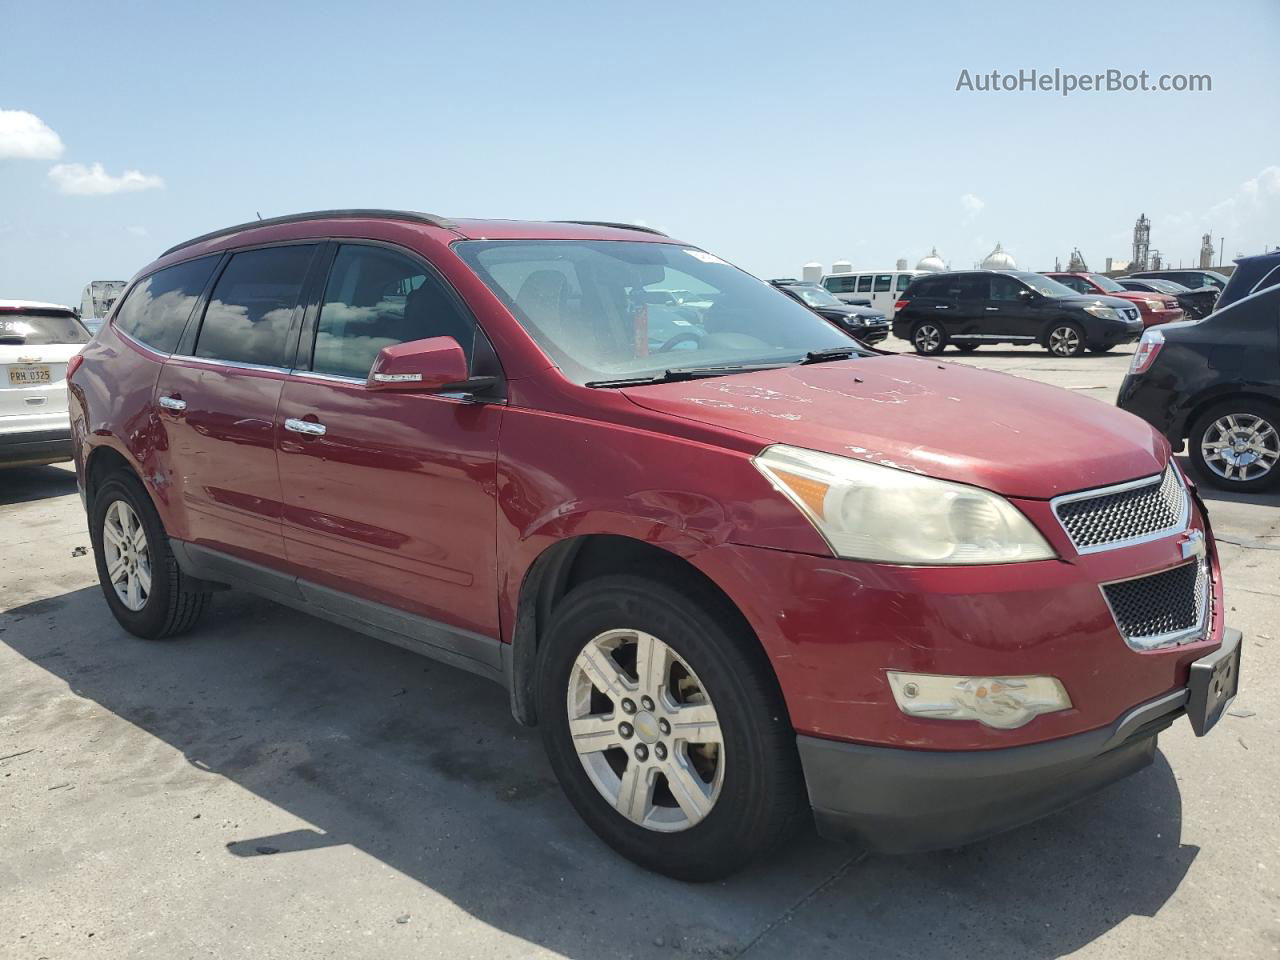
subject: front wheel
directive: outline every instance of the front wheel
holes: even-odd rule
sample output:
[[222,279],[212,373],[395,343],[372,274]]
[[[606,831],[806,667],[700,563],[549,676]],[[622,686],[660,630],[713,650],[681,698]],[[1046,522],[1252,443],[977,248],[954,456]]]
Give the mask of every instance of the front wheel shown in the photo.
[[1046,338],[1047,349],[1054,355],[1060,357],[1079,357],[1086,349],[1083,329],[1077,324],[1073,322],[1063,322],[1052,325]]
[[1189,442],[1191,463],[1199,477],[1215,487],[1242,492],[1254,492],[1268,489],[1280,482],[1280,408],[1261,400],[1240,400],[1218,404],[1199,417],[1191,427]]
[[937,324],[927,320],[916,325],[912,333],[912,343],[917,353],[924,355],[934,355],[942,353],[947,343],[947,333]]
[[733,618],[707,601],[701,603],[662,583],[629,575],[595,579],[573,590],[556,609],[539,653],[538,716],[549,761],[570,801],[590,827],[615,850],[644,867],[681,880],[706,881],[723,877],[778,844],[797,820],[804,803],[803,782],[792,730],[772,672],[754,637],[724,625]]

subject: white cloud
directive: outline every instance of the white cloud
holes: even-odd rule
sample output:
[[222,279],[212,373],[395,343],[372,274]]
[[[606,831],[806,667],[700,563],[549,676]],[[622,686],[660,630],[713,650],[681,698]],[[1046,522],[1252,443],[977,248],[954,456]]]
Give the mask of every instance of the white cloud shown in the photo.
[[84,195],[101,195],[164,188],[164,181],[160,176],[144,174],[137,170],[126,170],[121,176],[113,176],[107,173],[99,162],[86,167],[83,163],[55,164],[47,174],[59,191],[65,194]]
[[985,207],[985,202],[979,197],[972,193],[965,193],[960,198],[960,203],[965,213],[967,219],[972,219],[981,213]]
[[0,158],[55,159],[62,154],[64,147],[59,135],[32,113],[26,111],[0,109]]
[[1209,232],[1216,249],[1224,236],[1228,249],[1216,252],[1223,262],[1228,262],[1237,255],[1259,253],[1280,243],[1280,166],[1272,164],[1241,184],[1232,195],[1199,213],[1187,211],[1162,215],[1158,220],[1153,217],[1152,244],[1165,250],[1166,236],[1175,232],[1180,242],[1186,244],[1194,237],[1194,254],[1198,254],[1200,233]]

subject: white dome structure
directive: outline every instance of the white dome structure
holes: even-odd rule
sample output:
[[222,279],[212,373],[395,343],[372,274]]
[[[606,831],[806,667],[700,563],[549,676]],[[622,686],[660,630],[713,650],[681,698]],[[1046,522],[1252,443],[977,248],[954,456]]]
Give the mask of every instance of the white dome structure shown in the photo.
[[932,247],[930,254],[920,260],[916,266],[916,270],[931,272],[944,272],[948,269],[946,264],[937,252],[936,247]]
[[1017,266],[1013,257],[1003,249],[1001,243],[997,242],[996,247],[981,263],[982,269],[999,270],[1016,270]]

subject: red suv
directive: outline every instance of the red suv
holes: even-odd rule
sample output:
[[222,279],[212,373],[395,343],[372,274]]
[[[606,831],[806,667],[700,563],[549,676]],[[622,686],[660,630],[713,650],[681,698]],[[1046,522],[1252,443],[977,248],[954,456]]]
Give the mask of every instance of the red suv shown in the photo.
[[1184,312],[1176,297],[1166,294],[1137,291],[1125,287],[1113,279],[1101,274],[1088,273],[1046,272],[1045,275],[1083,294],[1100,294],[1130,301],[1138,307],[1144,327],[1184,320]]
[[[1041,816],[1151,762],[1158,733],[1185,713],[1198,734],[1213,724],[1236,691],[1240,634],[1225,627],[1218,562],[1202,506],[1159,433],[1132,415],[1045,385],[915,356],[874,355],[796,301],[705,251],[644,228],[605,224],[452,220],[392,211],[338,211],[281,218],[221,230],[173,248],[139,274],[69,375],[75,456],[105,601],[128,632],[157,640],[192,628],[218,588],[240,587],[496,680],[507,688],[516,720],[540,725],[553,769],[582,818],[615,849],[649,868],[687,880],[720,877],[778,842],[812,808],[821,832],[892,852],[953,846]],[[659,344],[649,331],[654,305],[669,301],[697,314]]]

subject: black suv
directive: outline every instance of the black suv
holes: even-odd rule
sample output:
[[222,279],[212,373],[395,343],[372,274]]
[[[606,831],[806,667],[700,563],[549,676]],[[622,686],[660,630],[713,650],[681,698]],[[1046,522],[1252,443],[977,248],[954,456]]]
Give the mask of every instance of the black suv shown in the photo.
[[1056,356],[1077,357],[1087,349],[1102,353],[1119,344],[1137,340],[1144,329],[1138,308],[1127,300],[1099,295],[1083,295],[1050,278],[1032,272],[983,270],[935,274],[916,278],[897,303],[893,323],[894,336],[911,341],[918,354],[940,354],[950,342],[966,352],[988,343],[1040,344]]
[[1146,279],[1152,278],[1170,280],[1180,283],[1193,290],[1209,286],[1215,287],[1220,293],[1229,281],[1225,275],[1215,271],[1203,269],[1164,269],[1158,270],[1141,271],[1129,274],[1132,277]]
[[1236,268],[1218,299],[1217,308],[1221,309],[1251,294],[1276,284],[1280,282],[1280,249],[1262,254],[1235,259]]
[[883,313],[868,306],[853,305],[836,297],[820,284],[790,279],[776,279],[771,282],[777,288],[839,327],[851,336],[868,345],[880,342],[887,338],[889,331],[889,323]]
[[1259,491],[1280,483],[1280,286],[1272,286],[1214,313],[1202,320],[1162,325],[1145,332],[1119,393],[1117,405],[1147,421],[1168,438],[1177,452],[1187,443],[1190,462],[1198,476],[1216,487],[1243,492]]

